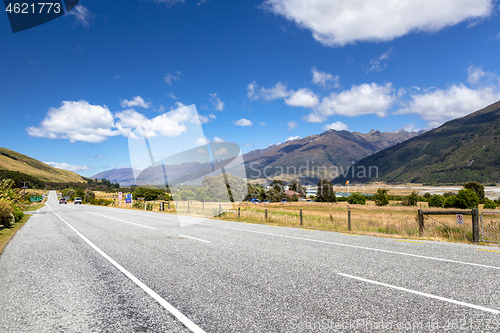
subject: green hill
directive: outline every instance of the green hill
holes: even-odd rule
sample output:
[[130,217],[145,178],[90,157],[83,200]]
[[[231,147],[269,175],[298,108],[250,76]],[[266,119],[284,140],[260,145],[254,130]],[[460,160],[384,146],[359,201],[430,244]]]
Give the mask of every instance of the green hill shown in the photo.
[[35,177],[43,181],[58,182],[85,182],[86,180],[76,173],[69,171],[55,168],[32,158],[8,149],[0,147],[0,170],[15,171]]
[[[347,180],[356,183],[379,181],[390,183],[454,183],[459,184],[470,181],[476,181],[484,183],[500,183],[500,101],[483,109],[464,117],[447,122],[440,127],[362,159],[351,167],[347,173],[334,179],[333,183],[343,183]],[[374,169],[378,167],[378,177]]]

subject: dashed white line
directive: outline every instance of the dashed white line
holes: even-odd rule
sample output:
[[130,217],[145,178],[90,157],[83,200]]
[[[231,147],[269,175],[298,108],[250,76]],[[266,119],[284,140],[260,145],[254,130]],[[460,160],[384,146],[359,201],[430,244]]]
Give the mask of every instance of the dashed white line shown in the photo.
[[189,236],[180,234],[179,236],[195,240],[207,243],[212,243],[209,241],[205,240]]
[[495,314],[500,314],[500,311],[495,309],[485,307],[472,304],[443,297],[422,292],[392,285],[380,282],[359,277],[351,275],[340,273],[336,273],[339,275],[353,279],[390,288],[415,294],[417,295],[435,299],[471,308]]
[[145,228],[156,230],[156,228],[151,227],[127,221],[111,217],[99,214],[92,212],[86,211],[87,213],[96,215],[110,219],[115,220],[120,222],[134,225]]
[[52,210],[51,206],[48,206],[55,215],[68,226],[84,241],[114,266],[128,278],[155,300],[164,308],[177,318],[180,321],[190,330],[195,333],[205,333],[205,331],[198,326],[173,306],[160,296],[154,291],[133,275],[94,244],[88,239],[79,232],[71,225],[66,221],[58,214]]

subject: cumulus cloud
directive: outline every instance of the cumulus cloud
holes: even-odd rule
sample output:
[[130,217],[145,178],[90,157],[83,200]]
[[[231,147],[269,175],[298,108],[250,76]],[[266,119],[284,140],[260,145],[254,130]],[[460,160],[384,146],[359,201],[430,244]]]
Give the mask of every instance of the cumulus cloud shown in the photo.
[[212,93],[214,94],[209,94],[211,97],[211,102],[216,110],[219,111],[223,111],[225,107],[225,103],[221,101],[219,97],[218,97],[216,93]]
[[397,111],[396,114],[407,114],[412,113],[417,114],[423,119],[427,121],[430,127],[436,127],[448,120],[461,117],[494,103],[500,99],[500,94],[491,87],[484,87],[476,89],[472,89],[462,84],[455,84],[445,89],[431,89],[418,94],[411,95],[411,99],[407,106]]
[[285,99],[285,104],[291,106],[308,108],[312,108],[319,104],[319,99],[311,90],[306,88],[302,88],[295,92],[292,92],[290,96]]
[[73,165],[71,165],[67,163],[47,162],[44,163],[47,164],[53,167],[60,169],[62,169],[74,172],[81,170],[91,170],[91,168],[87,166]]
[[121,102],[121,106],[124,108],[133,108],[135,107],[144,108],[146,109],[151,107],[151,105],[149,102],[145,102],[143,98],[139,96],[135,96],[132,100],[122,100]]
[[350,90],[346,90],[339,93],[332,93],[328,96],[324,98],[313,113],[306,117],[306,121],[311,122],[323,122],[328,116],[335,115],[339,115],[353,117],[369,114],[375,114],[379,117],[383,117],[387,116],[389,110],[395,101],[395,97],[393,91],[392,84],[380,85],[375,83],[352,86]]
[[346,131],[348,130],[348,126],[345,124],[339,121],[333,123],[325,125],[323,128],[323,130],[327,131],[328,130],[342,131]]
[[298,123],[297,125],[296,121],[291,121],[287,123],[288,129],[291,130],[296,129],[294,128],[298,127]]
[[254,124],[249,120],[244,118],[236,121],[235,120],[235,125],[239,126],[243,126],[243,127],[247,126],[251,126]]
[[209,139],[205,137],[201,137],[196,140],[195,144],[200,146],[209,144],[210,142],[210,140]]
[[218,137],[214,137],[213,140],[213,141],[217,143],[224,142],[226,141],[222,138]]
[[332,87],[336,88],[340,88],[339,77],[338,75],[333,76],[333,75],[326,72],[320,71],[319,72],[316,68],[312,68],[312,76],[313,74],[312,83],[313,83],[325,89],[329,89]]
[[247,87],[247,96],[252,100],[257,100],[262,99],[268,101],[272,101],[274,100],[288,97],[291,93],[287,91],[286,85],[280,82],[277,83],[274,87],[270,88],[259,87],[255,82],[251,82]]
[[228,148],[221,148],[216,151],[215,152],[214,154],[218,156],[228,155],[229,153],[227,149]]
[[413,32],[436,32],[446,27],[455,25],[466,20],[484,18],[491,14],[493,10],[493,0],[435,0],[431,1],[425,0],[360,0],[356,1],[348,0],[313,0],[309,1],[297,0],[265,0],[263,7],[272,12],[294,22],[299,26],[310,30],[317,41],[327,46],[341,46],[361,41],[389,41]]
[[40,137],[54,139],[68,139],[72,142],[81,141],[97,143],[103,141],[108,137],[121,134],[117,131],[113,130],[114,124],[114,119],[112,114],[106,106],[92,105],[87,102],[83,101],[63,101],[61,107],[49,109],[47,116],[38,127],[31,127],[27,128],[27,133],[33,137]]

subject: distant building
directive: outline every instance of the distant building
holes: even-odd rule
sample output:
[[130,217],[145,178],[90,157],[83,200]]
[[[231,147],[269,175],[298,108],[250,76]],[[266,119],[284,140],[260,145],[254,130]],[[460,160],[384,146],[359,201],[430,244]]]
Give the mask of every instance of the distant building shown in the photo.
[[317,186],[311,185],[304,186],[304,187],[306,191],[306,197],[315,196],[317,196]]
[[290,198],[294,196],[295,195],[299,198],[301,198],[301,194],[292,190],[286,190],[284,194]]

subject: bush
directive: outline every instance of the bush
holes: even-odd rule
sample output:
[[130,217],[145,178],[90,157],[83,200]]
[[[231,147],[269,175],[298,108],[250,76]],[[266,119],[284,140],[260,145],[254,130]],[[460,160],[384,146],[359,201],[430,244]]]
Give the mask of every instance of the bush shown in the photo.
[[352,193],[348,198],[348,200],[347,200],[349,204],[359,204],[363,205],[366,204],[366,198],[364,195],[357,193]]
[[146,210],[151,211],[153,210],[153,204],[151,203],[147,203],[146,206]]
[[95,205],[106,206],[110,205],[114,202],[112,200],[102,199],[93,199],[91,202],[91,204]]
[[442,208],[444,205],[445,200],[444,196],[440,195],[433,195],[429,200],[429,207],[435,207]]
[[388,189],[383,189],[379,188],[377,191],[377,193],[373,195],[373,198],[377,206],[385,206],[389,204]]
[[413,192],[409,195],[404,197],[403,202],[403,206],[417,206],[418,201],[419,197],[417,193],[415,192]]
[[464,184],[463,185],[464,189],[469,189],[475,192],[477,195],[479,199],[479,203],[485,203],[486,201],[484,189],[484,186],[478,182],[472,181]]
[[456,198],[456,196],[454,195],[450,195],[452,196],[445,197],[444,203],[443,204],[444,208],[456,208],[455,204]]
[[453,208],[468,209],[477,208],[479,203],[479,198],[477,194],[473,190],[467,189],[461,189],[456,196],[451,196],[445,199],[444,206],[446,208]]
[[12,205],[13,210],[13,214],[15,218],[15,221],[18,222],[24,217],[24,214],[18,206],[14,205]]
[[484,209],[495,209],[497,208],[497,204],[496,202],[489,199],[487,199],[484,205]]
[[141,201],[135,201],[133,204],[134,209],[135,208],[142,209],[144,208],[144,203]]
[[11,205],[7,200],[1,199],[0,200],[0,224],[4,225],[4,227],[8,227],[12,226],[13,223],[15,223],[15,219],[14,214],[13,216],[14,211]]

